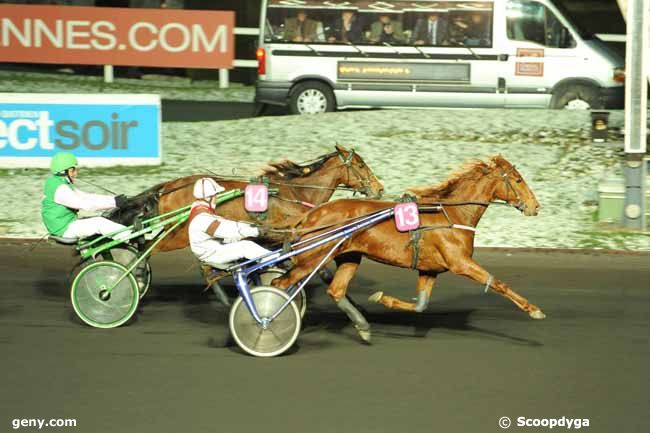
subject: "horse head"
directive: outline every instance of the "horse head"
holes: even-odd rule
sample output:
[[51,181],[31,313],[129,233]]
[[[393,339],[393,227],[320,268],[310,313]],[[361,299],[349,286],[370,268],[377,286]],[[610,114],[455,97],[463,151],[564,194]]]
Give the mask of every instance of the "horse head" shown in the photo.
[[137,217],[145,219],[158,215],[157,207],[159,196],[159,192],[164,184],[159,184],[135,196],[129,197],[126,204],[123,208],[114,208],[104,213],[103,216],[115,222],[125,225],[132,225]]
[[343,170],[343,175],[341,178],[341,183],[351,188],[360,193],[372,198],[380,198],[384,190],[384,186],[376,177],[370,168],[359,154],[354,149],[350,150],[341,145],[335,145],[336,153],[342,162],[341,166]]
[[540,208],[540,205],[532,191],[514,165],[513,165],[501,155],[495,155],[491,160],[492,174],[498,178],[494,192],[494,198],[502,200],[516,208],[522,212],[527,216],[533,216],[537,215]]

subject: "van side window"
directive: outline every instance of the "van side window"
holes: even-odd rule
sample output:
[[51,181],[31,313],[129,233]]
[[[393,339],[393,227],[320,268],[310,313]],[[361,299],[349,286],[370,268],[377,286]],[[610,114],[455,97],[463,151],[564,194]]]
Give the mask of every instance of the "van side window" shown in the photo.
[[486,8],[479,10],[459,10],[450,12],[449,16],[450,24],[449,32],[451,45],[455,46],[460,45],[471,47],[492,47],[492,10],[490,5],[490,9]]
[[547,47],[556,48],[572,48],[576,46],[575,41],[568,30],[550,10],[543,5],[535,1],[519,0],[510,0],[507,4],[507,35],[510,40],[534,42]]

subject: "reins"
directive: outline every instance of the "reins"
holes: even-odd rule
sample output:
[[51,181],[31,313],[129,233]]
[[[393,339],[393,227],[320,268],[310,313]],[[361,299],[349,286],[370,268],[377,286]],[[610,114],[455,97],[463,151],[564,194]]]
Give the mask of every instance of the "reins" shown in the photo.
[[[486,207],[492,204],[511,206],[508,203],[500,201],[487,202],[465,201],[451,201],[449,202],[441,201],[435,202],[417,202],[427,206],[418,207],[418,209],[427,212],[433,212],[438,211],[443,213],[450,224],[448,225],[435,226],[435,228],[454,228],[454,224],[451,222],[450,218],[444,209],[444,206],[482,205]],[[290,233],[294,235],[301,235],[308,234],[339,225],[343,225],[368,216],[378,211],[373,211],[367,213],[352,217],[332,223],[309,228],[301,229],[291,228],[293,229],[284,229],[268,228],[269,231],[280,233]],[[296,225],[296,226],[303,222],[307,215],[305,215]]]
[[[361,176],[361,173],[353,167],[352,160],[355,154],[353,149],[347,158],[339,151],[330,153],[316,159],[300,163],[300,165],[307,165],[316,161],[322,158],[327,159],[337,155],[342,159],[342,163],[331,168],[334,169],[344,166],[348,168],[347,183],[349,184],[350,175],[348,171],[352,170],[359,179],[363,187],[361,191],[356,188],[341,186],[328,187],[326,186],[306,184],[298,184],[290,182],[286,182],[275,180],[269,180],[268,185],[274,185],[287,186],[293,188],[335,191],[361,192],[370,193],[369,181],[365,177]],[[251,177],[240,175],[224,175],[205,169],[203,170],[223,181],[238,181],[249,182]],[[193,181],[158,193],[159,197],[181,190],[194,185]],[[290,201],[290,199],[285,199],[285,201]],[[300,201],[295,202],[305,204]]]

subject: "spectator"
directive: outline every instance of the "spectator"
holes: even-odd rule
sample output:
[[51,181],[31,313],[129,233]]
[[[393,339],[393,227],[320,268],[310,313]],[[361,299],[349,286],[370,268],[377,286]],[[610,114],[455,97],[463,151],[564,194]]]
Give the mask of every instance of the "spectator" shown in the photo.
[[412,39],[415,45],[449,45],[448,25],[446,20],[441,19],[438,12],[430,12],[427,17],[418,19],[415,26]]
[[468,27],[465,32],[465,39],[464,43],[469,46],[491,46],[491,29],[490,20],[485,18],[484,14],[477,12],[473,12],[470,16]]
[[374,22],[371,26],[370,41],[376,43],[400,44],[405,42],[405,37],[403,33],[401,21],[393,20],[387,13],[380,16],[378,21]]
[[284,39],[289,41],[298,42],[312,42],[317,39],[319,22],[308,18],[305,10],[299,10],[295,18],[288,18],[285,20]]
[[356,44],[360,43],[362,38],[362,25],[354,10],[344,10],[341,14],[332,24],[331,28],[328,35],[328,42],[332,43],[339,42],[345,43],[349,42]]

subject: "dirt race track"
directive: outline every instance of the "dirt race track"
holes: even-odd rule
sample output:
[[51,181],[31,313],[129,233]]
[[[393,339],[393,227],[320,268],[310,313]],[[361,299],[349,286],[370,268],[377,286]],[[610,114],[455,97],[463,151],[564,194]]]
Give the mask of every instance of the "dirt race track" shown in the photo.
[[[551,431],[548,427],[519,427],[517,418],[589,419],[587,432],[649,432],[650,382],[650,254],[627,254],[478,250],[477,261],[545,311],[548,319],[535,322],[508,301],[469,281],[445,274],[439,280],[428,312],[418,315],[392,312],[366,302],[367,295],[379,289],[404,298],[414,297],[415,273],[364,261],[350,294],[366,311],[373,328],[373,345],[362,345],[344,314],[324,295],[324,286],[312,287],[309,307],[297,345],[284,356],[264,360],[245,355],[230,341],[225,308],[216,305],[213,294],[202,293],[202,283],[188,251],[160,255],[153,258],[154,284],[134,322],[114,330],[91,329],[78,322],[70,305],[66,276],[75,259],[67,248],[43,244],[30,253],[28,244],[0,242],[0,338],[1,356],[0,431],[12,431],[13,418],[74,418],[77,428],[44,428],[40,431],[164,433],[170,432],[359,433],[476,433],[504,431],[497,424],[503,415],[512,418],[511,432]],[[567,431],[567,427],[555,427],[552,431]]]

